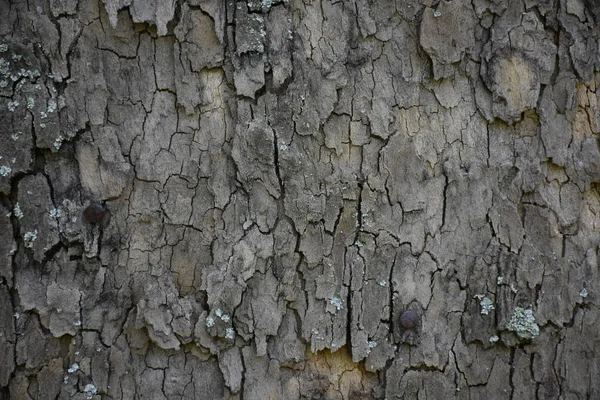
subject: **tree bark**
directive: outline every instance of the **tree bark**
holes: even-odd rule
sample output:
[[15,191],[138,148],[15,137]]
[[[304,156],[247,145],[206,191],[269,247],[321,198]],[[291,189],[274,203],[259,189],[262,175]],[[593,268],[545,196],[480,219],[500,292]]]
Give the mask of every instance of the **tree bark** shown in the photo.
[[0,399],[600,399],[600,270],[600,8],[593,0],[244,0],[4,0],[0,10]]

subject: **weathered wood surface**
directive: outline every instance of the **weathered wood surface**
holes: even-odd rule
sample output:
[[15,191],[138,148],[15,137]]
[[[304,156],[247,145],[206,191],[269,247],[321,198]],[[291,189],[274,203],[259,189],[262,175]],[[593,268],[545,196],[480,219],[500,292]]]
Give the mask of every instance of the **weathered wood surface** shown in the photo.
[[[600,7],[594,0],[346,0],[233,0],[2,0],[0,8],[0,399],[600,399],[599,245],[600,241]],[[414,329],[404,329],[398,320],[405,309],[417,313]]]

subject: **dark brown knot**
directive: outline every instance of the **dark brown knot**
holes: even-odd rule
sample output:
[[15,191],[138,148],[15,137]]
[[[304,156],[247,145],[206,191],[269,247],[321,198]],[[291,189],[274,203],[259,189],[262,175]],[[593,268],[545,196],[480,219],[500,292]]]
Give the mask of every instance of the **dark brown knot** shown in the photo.
[[106,210],[101,204],[97,203],[93,203],[88,206],[84,209],[83,215],[86,220],[92,224],[98,224],[102,222],[105,218]]
[[419,320],[419,316],[418,315],[415,311],[411,310],[405,310],[400,316],[400,325],[405,329],[414,329],[417,325]]

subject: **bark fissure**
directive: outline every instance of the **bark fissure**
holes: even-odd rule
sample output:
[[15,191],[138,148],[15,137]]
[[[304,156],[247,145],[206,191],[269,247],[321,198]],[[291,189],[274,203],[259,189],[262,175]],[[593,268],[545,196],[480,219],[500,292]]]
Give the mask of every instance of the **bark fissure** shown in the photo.
[[600,116],[600,56],[597,44],[600,9],[589,1],[485,0],[424,1],[311,0],[251,1],[13,0],[0,3],[0,133],[0,397],[14,399],[69,398],[244,399],[515,398],[595,398],[600,396],[593,355],[598,349],[598,260],[600,256]]

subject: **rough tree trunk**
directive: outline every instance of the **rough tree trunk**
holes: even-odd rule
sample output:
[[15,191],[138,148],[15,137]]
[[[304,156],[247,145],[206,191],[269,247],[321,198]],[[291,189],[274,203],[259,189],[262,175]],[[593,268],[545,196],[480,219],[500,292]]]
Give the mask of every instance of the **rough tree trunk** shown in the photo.
[[0,399],[27,399],[600,399],[600,266],[600,74],[599,37],[600,5],[584,0],[272,0],[0,0]]

